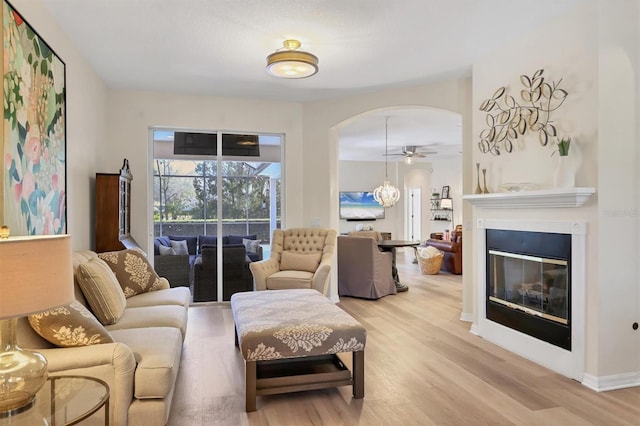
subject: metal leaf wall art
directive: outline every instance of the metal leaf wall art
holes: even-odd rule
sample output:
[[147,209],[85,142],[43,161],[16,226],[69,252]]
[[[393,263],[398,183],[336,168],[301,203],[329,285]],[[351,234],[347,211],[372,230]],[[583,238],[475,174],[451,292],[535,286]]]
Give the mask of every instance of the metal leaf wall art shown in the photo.
[[502,150],[510,153],[513,148],[513,141],[520,136],[524,136],[528,131],[537,132],[540,144],[546,147],[550,138],[557,136],[557,130],[551,119],[551,113],[562,105],[568,94],[565,90],[559,88],[562,78],[556,82],[547,83],[542,75],[544,70],[540,69],[531,76],[521,75],[520,80],[524,87],[520,92],[520,102],[507,93],[507,89],[503,86],[496,90],[492,97],[483,101],[479,109],[487,113],[486,118],[486,123],[488,127],[480,132],[479,150],[483,153],[490,153],[494,155],[500,155]]

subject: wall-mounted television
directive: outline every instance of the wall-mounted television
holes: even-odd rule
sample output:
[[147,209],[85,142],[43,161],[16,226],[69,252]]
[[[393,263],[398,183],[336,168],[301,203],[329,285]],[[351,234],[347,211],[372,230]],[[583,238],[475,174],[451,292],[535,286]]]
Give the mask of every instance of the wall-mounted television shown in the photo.
[[373,198],[373,192],[363,192],[346,191],[340,192],[339,205],[339,211],[340,219],[344,219],[353,221],[362,220],[367,220],[384,219],[385,215],[385,209]]

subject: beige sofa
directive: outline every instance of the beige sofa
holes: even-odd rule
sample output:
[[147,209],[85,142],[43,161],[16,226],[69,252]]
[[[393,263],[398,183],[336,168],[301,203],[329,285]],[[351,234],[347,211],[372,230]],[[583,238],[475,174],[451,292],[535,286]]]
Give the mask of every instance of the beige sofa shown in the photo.
[[[128,425],[165,425],[168,419],[182,352],[183,341],[185,336],[190,295],[189,289],[185,287],[170,288],[166,279],[160,289],[140,294],[127,298],[123,314],[115,324],[104,326],[115,342],[88,346],[59,348],[54,346],[34,332],[26,317],[20,319],[18,329],[18,342],[22,347],[36,349],[47,357],[50,376],[74,374],[96,377],[105,381],[110,386],[110,424],[115,426]],[[90,309],[78,282],[78,265],[98,256],[89,250],[73,254],[76,299]],[[102,410],[82,424],[103,424]]]

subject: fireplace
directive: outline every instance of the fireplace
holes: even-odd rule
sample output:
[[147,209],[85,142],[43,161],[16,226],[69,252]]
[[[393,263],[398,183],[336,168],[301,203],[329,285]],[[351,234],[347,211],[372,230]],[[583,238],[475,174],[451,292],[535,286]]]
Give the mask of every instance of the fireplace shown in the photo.
[[486,318],[500,324],[569,351],[571,346],[571,234],[493,229],[486,229]]
[[[477,323],[473,325],[471,331],[489,341],[566,376],[582,382],[584,375],[585,353],[585,327],[586,297],[585,291],[586,251],[587,222],[572,220],[548,220],[532,219],[530,215],[522,215],[523,210],[515,210],[521,218],[478,218],[475,223],[477,231],[474,235],[478,276],[476,298]],[[511,277],[502,285],[493,283],[494,276],[498,278],[500,274]],[[521,271],[516,280],[513,276],[516,269]],[[521,294],[519,300],[514,294]]]

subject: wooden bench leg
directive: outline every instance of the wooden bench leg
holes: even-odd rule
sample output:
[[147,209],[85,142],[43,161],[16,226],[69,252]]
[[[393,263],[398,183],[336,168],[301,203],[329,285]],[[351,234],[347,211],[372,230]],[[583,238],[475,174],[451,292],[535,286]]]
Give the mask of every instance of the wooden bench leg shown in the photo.
[[257,361],[245,361],[245,382],[246,404],[246,412],[256,411],[256,396],[257,374]]
[[353,397],[356,399],[362,399],[364,396],[364,350],[362,351],[358,351],[352,352],[352,370],[353,392]]

